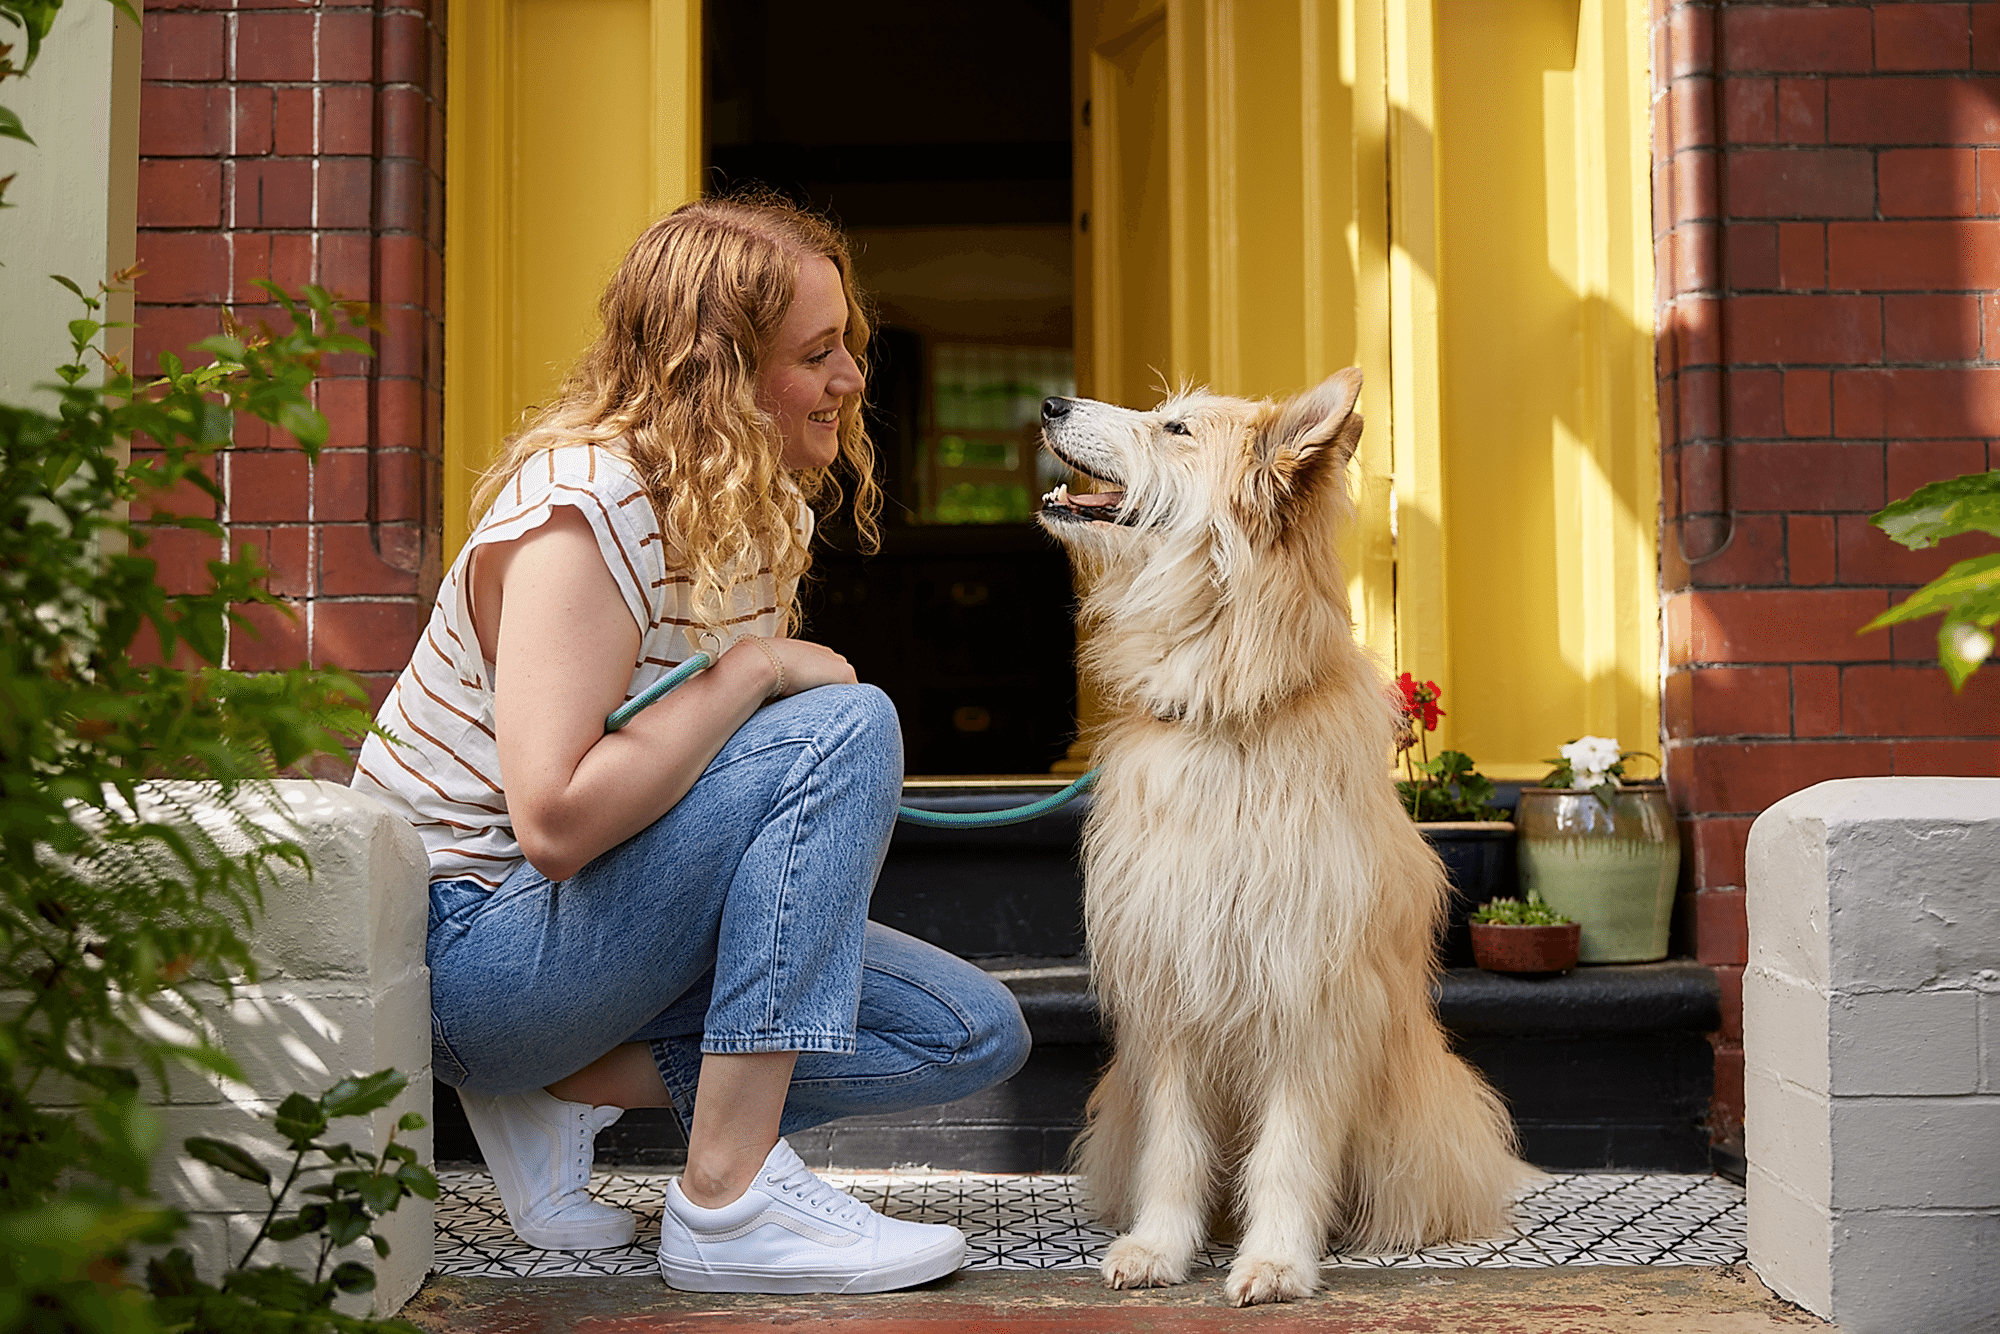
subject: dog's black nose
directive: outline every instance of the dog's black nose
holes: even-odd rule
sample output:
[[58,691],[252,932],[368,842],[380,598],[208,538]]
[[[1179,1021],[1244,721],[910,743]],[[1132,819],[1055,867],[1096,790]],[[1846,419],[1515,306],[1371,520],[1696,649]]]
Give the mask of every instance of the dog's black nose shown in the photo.
[[1068,415],[1072,407],[1072,400],[1061,397],[1049,397],[1044,400],[1041,411],[1044,422],[1054,421]]

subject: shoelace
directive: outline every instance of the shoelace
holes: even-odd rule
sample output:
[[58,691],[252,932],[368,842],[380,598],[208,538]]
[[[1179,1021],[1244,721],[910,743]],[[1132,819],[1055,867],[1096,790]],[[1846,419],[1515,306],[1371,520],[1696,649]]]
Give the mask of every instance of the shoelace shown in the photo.
[[796,1194],[800,1205],[808,1210],[822,1210],[838,1221],[854,1223],[868,1212],[868,1206],[820,1178],[808,1168],[802,1165],[786,1176],[765,1173],[766,1183],[776,1186],[781,1193]]

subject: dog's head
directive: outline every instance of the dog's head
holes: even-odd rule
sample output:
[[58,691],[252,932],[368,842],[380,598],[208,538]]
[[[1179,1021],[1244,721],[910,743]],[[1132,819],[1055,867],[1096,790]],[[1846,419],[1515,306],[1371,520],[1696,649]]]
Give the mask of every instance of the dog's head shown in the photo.
[[1052,398],[1044,404],[1044,442],[1057,459],[1115,489],[1080,495],[1060,486],[1044,498],[1039,521],[1077,556],[1090,577],[1083,613],[1096,625],[1085,659],[1111,696],[1128,698],[1152,716],[1194,723],[1252,716],[1325,673],[1331,655],[1353,648],[1343,576],[1334,537],[1349,508],[1343,469],[1360,438],[1363,420],[1354,409],[1363,377],[1352,368],[1285,402],[1254,401],[1200,393],[1179,393],[1148,413],[1085,399]]
[[1361,436],[1362,418],[1354,410],[1363,378],[1354,367],[1285,402],[1255,401],[1197,392],[1178,393],[1148,413],[1086,399],[1050,398],[1043,405],[1043,437],[1048,450],[1072,468],[1118,489],[1075,496],[1063,485],[1044,497],[1040,518],[1044,528],[1078,551],[1109,559],[1177,537],[1206,536],[1226,563],[1234,548],[1278,543],[1300,523],[1313,521],[1327,490],[1341,491],[1341,472]]

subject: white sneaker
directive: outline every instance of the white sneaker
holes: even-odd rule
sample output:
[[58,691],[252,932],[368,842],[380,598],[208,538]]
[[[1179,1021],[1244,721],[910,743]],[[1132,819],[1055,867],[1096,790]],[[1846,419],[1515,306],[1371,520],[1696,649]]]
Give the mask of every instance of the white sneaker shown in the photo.
[[678,1290],[711,1292],[799,1293],[812,1292],[869,1293],[914,1286],[953,1272],[962,1263],[966,1239],[956,1227],[892,1220],[817,1178],[781,1138],[742,1197],[716,1210],[690,1203],[676,1178],[667,1185],[658,1258],[664,1281]]
[[632,1213],[596,1203],[587,1194],[596,1133],[620,1118],[624,1109],[561,1101],[540,1088],[518,1094],[490,1096],[459,1090],[459,1096],[516,1234],[530,1246],[551,1250],[586,1250],[627,1246],[635,1239],[636,1219]]

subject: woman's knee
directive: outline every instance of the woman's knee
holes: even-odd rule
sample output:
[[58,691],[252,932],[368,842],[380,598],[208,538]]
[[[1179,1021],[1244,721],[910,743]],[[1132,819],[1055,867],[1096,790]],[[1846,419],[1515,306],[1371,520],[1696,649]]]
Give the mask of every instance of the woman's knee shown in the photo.
[[893,772],[899,784],[902,771],[902,740],[899,720],[893,704],[882,690],[872,684],[822,686],[812,693],[826,697],[822,701],[828,717],[821,730],[833,749],[855,752],[876,762],[877,766]]
[[893,704],[877,686],[862,685],[822,686],[793,698],[799,708],[814,711],[810,721],[817,761],[814,766],[819,772],[838,775],[841,788],[857,794],[865,793],[887,828],[900,797],[903,775],[903,751],[900,724]]
[[958,997],[968,1022],[968,1039],[957,1063],[978,1080],[976,1087],[988,1087],[1009,1078],[1021,1068],[1029,1056],[1033,1040],[1019,1004],[1009,988],[981,972],[982,987],[968,989]]

